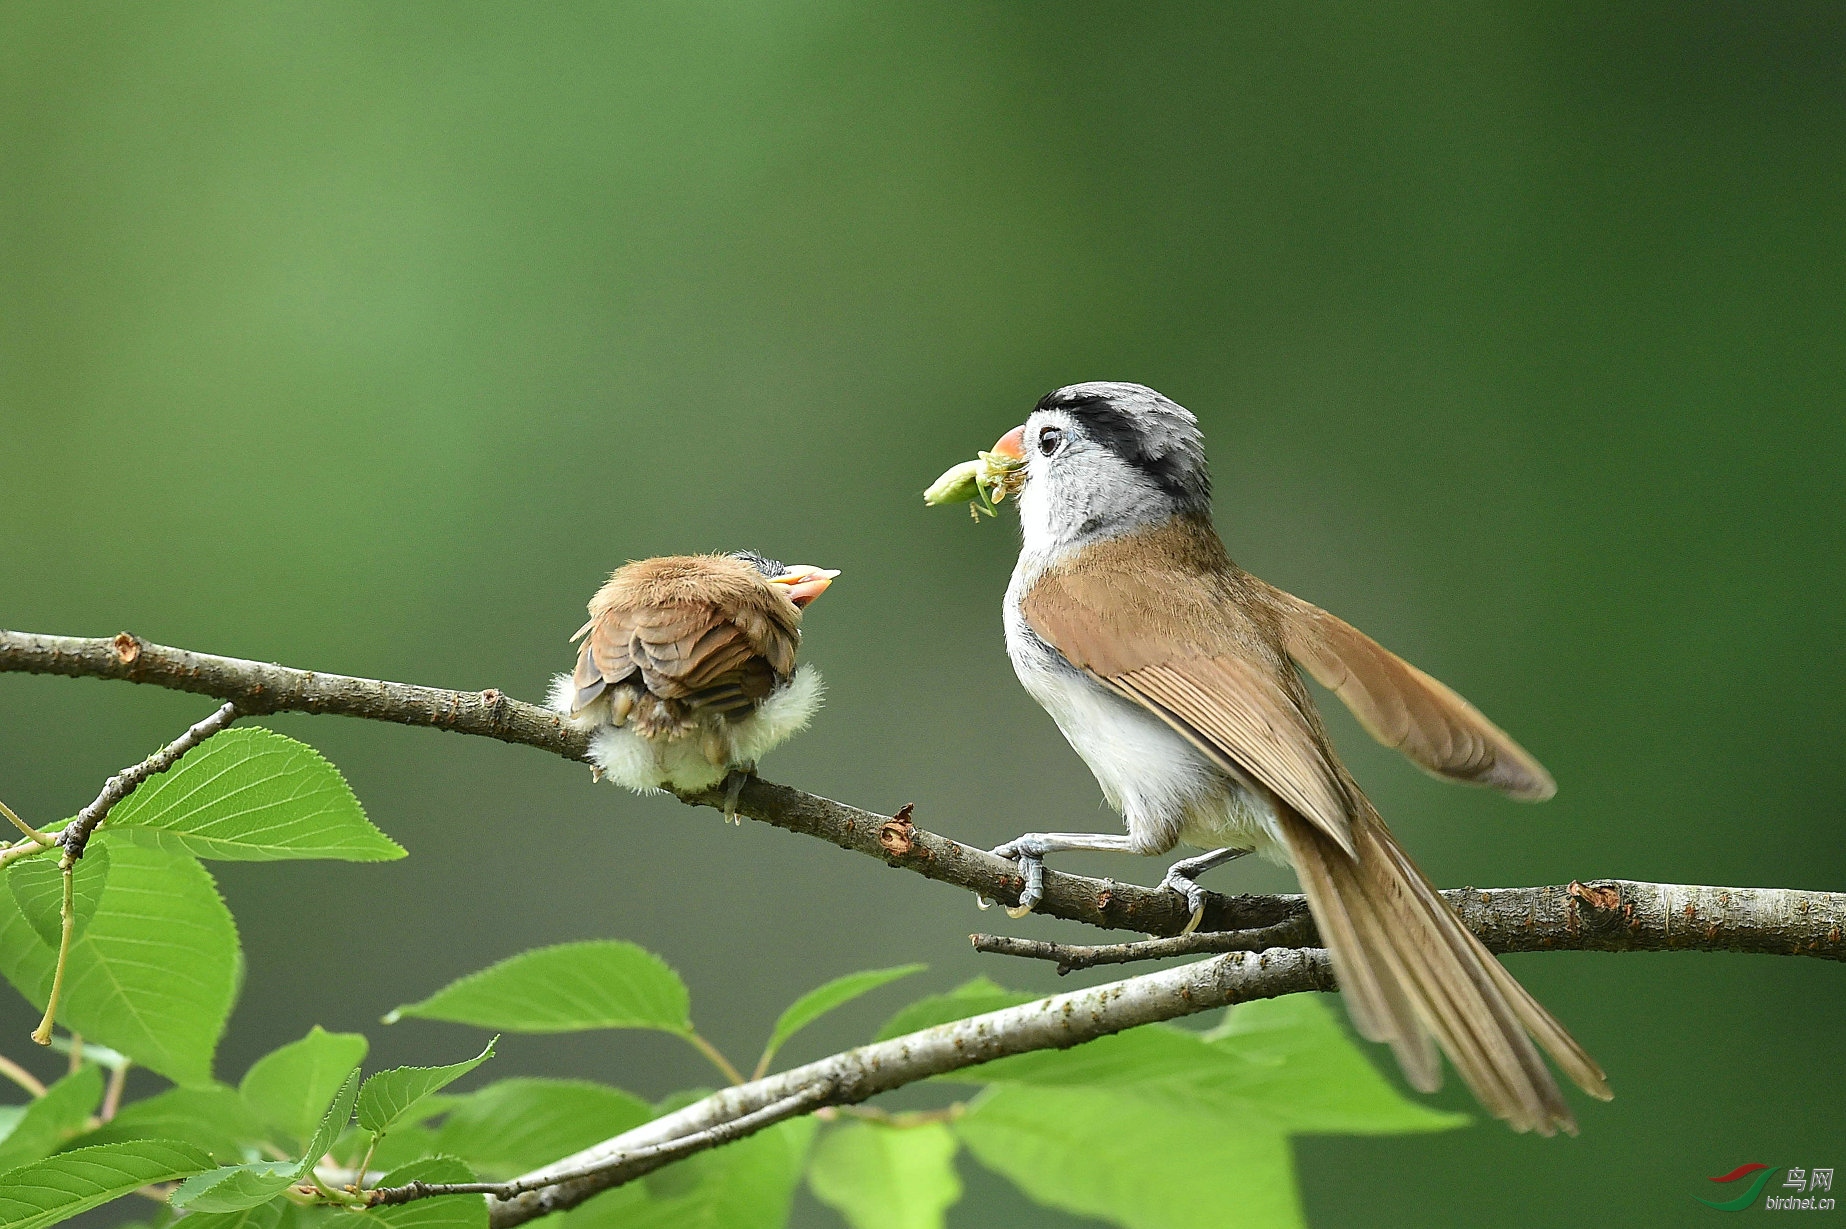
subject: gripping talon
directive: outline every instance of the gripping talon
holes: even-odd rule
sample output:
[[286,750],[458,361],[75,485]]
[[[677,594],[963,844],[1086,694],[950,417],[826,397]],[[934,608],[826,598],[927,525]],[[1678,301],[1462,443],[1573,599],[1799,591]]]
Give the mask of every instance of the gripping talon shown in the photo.
[[723,821],[741,826],[741,821],[736,814],[737,804],[743,789],[753,774],[753,770],[747,769],[731,770],[725,781],[725,802],[723,810]]
[[1201,923],[1205,907],[1205,889],[1193,882],[1186,894],[1191,910],[1188,921],[1180,933],[1182,936],[1192,934]]
[[1189,919],[1180,935],[1192,934],[1202,921],[1207,895],[1206,890],[1196,882],[1196,877],[1206,870],[1250,853],[1248,849],[1224,848],[1196,857],[1179,860],[1171,865],[1159,886],[1183,894],[1190,909]]
[[1042,857],[1027,853],[1020,853],[1017,863],[1024,880],[1017,906],[1007,907],[1008,916],[1016,919],[1027,915],[1043,897],[1043,866]]

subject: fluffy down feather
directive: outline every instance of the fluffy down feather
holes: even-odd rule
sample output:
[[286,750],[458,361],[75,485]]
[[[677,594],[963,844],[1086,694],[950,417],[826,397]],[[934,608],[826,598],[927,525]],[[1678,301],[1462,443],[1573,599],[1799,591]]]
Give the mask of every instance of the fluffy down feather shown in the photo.
[[595,705],[573,717],[570,712],[576,691],[571,675],[561,674],[553,679],[548,704],[576,728],[595,731],[589,756],[607,778],[638,793],[653,793],[669,788],[687,792],[714,788],[732,769],[751,767],[766,753],[807,726],[823,701],[824,687],[819,671],[811,664],[801,665],[787,682],[774,689],[748,716],[719,728],[729,743],[716,763],[698,733],[678,738],[643,738],[629,725],[607,725],[607,705]]

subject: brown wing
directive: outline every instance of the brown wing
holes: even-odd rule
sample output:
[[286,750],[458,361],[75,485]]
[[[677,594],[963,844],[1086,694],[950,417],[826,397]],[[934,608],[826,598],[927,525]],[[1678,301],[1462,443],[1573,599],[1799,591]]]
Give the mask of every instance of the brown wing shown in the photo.
[[1154,713],[1234,776],[1267,789],[1350,852],[1349,798],[1301,685],[1273,642],[1273,631],[1256,622],[1250,604],[1211,586],[1236,582],[1235,572],[1199,570],[1187,551],[1199,548],[1191,528],[1178,522],[1090,548],[1075,567],[1046,573],[1023,599],[1022,612],[1029,626],[1071,663]]
[[724,556],[686,556],[644,560],[619,570],[590,604],[591,618],[576,635],[584,639],[574,675],[576,711],[580,711],[613,685],[638,684],[657,698],[724,712],[751,707],[794,671],[798,642],[799,611],[747,564]]
[[1254,578],[1279,614],[1283,641],[1291,657],[1319,682],[1339,696],[1375,740],[1401,751],[1425,771],[1448,779],[1495,788],[1517,800],[1540,801],[1555,795],[1556,784],[1540,763],[1452,689],[1387,650],[1350,625],[1315,606]]

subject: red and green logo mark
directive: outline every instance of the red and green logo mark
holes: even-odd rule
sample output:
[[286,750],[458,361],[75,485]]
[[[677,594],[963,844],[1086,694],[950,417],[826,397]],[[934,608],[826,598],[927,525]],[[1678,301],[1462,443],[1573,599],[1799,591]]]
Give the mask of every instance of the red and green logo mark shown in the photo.
[[1726,1174],[1710,1178],[1711,1182],[1724,1184],[1737,1183],[1753,1174],[1754,1178],[1740,1194],[1729,1200],[1717,1201],[1694,1197],[1701,1203],[1716,1209],[1728,1211],[1743,1211],[1754,1203],[1778,1168],[1762,1164],[1752,1163],[1741,1165]]
[[[1836,1205],[1831,1195],[1835,1170],[1831,1167],[1787,1167],[1779,1194],[1771,1194],[1764,1203],[1765,1210],[1834,1210]],[[1752,1206],[1763,1193],[1764,1189],[1780,1168],[1754,1163],[1741,1165],[1726,1174],[1710,1178],[1711,1183],[1736,1184],[1741,1193],[1727,1200],[1695,1199],[1713,1209],[1728,1211],[1742,1211]],[[1825,1196],[1814,1192],[1828,1192]]]

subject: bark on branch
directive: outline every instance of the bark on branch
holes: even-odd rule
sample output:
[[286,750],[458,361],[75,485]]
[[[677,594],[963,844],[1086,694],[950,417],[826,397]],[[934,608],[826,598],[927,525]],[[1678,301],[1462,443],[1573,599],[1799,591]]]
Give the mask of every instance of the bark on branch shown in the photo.
[[[1846,894],[1770,888],[1736,888],[1667,884],[1611,879],[1534,888],[1454,889],[1444,892],[1468,926],[1496,953],[1566,950],[1618,952],[1641,951],[1718,951],[1807,956],[1846,961]],[[1303,904],[1300,918],[1258,930],[1203,933],[1110,945],[1076,945],[984,934],[970,936],[976,951],[1056,962],[1060,974],[1083,968],[1197,954],[1264,950],[1275,946],[1318,945],[1318,937]]]

